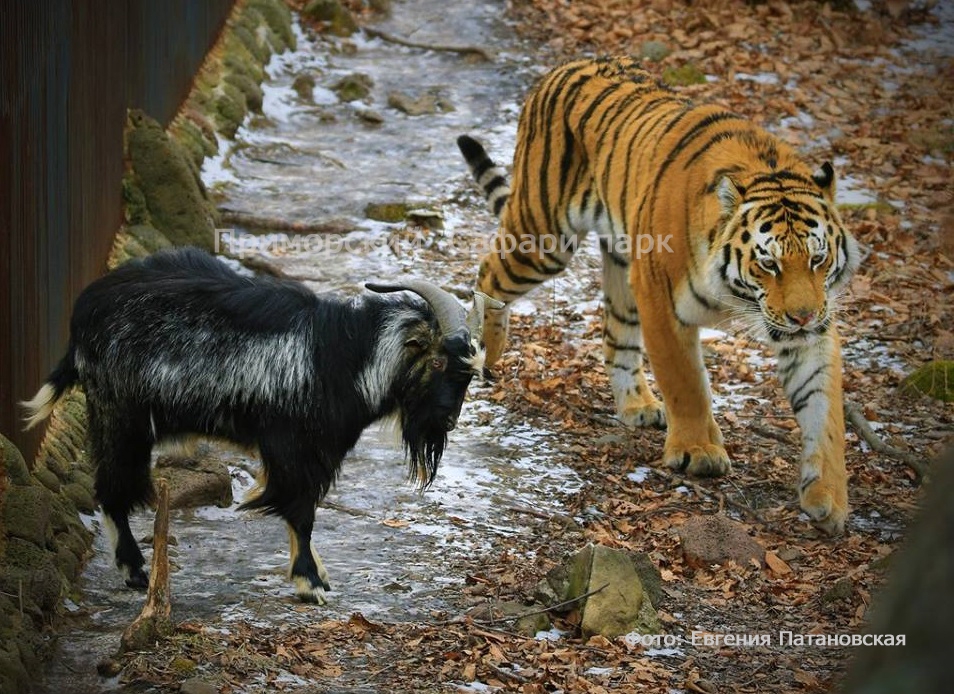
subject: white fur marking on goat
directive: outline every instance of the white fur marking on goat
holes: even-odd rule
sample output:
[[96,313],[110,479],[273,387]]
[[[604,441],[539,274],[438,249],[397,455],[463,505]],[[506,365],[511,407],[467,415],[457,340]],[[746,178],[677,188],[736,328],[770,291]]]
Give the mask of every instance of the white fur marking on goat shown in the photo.
[[[108,515],[102,514],[102,521],[103,527],[109,541],[113,556],[115,561],[119,538],[119,533],[116,525]],[[117,559],[117,567],[121,572],[125,580],[131,580],[131,567],[119,564]]]
[[20,403],[28,412],[24,420],[26,423],[25,430],[29,430],[51,415],[56,399],[56,393],[54,387],[49,383],[45,383],[39,390],[32,400],[26,401]]
[[[273,335],[252,337],[226,351],[214,350],[207,352],[189,349],[192,345],[178,345],[179,349],[170,353],[157,353],[143,375],[152,390],[160,395],[161,400],[174,406],[187,402],[201,400],[216,407],[233,407],[239,403],[261,402],[293,408],[300,402],[302,392],[313,377],[313,356],[310,336],[297,330]],[[180,358],[182,352],[189,352],[188,359]]]
[[394,314],[389,316],[378,336],[370,361],[358,377],[358,387],[368,407],[374,411],[378,410],[388,395],[395,376],[400,366],[405,347],[406,332],[402,327],[408,318],[417,315],[411,312],[396,309]]

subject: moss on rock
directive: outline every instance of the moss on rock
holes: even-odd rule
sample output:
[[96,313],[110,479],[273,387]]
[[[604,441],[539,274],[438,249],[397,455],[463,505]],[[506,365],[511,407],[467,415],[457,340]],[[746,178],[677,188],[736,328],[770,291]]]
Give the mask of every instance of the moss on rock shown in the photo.
[[175,245],[192,245],[212,250],[214,227],[207,202],[203,196],[194,174],[178,147],[173,145],[168,136],[158,123],[139,110],[132,110],[127,120],[127,147],[136,184],[143,193],[153,226],[161,232]]
[[303,14],[306,19],[317,22],[323,22],[326,26],[326,31],[336,36],[347,37],[354,33],[358,27],[356,20],[347,8],[338,0],[314,0],[305,7]]
[[944,360],[938,360],[924,364],[904,379],[900,387],[902,392],[908,394],[923,394],[945,402],[954,402],[954,361]]

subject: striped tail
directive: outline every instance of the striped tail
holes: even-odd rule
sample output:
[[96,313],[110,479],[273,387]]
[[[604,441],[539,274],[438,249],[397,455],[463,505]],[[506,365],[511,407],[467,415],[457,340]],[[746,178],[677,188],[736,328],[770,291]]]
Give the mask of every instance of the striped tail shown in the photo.
[[72,347],[70,349],[50,375],[33,399],[19,403],[26,410],[25,423],[25,430],[31,429],[47,418],[52,412],[54,406],[68,388],[78,381],[79,375],[75,367]]
[[499,218],[511,192],[504,168],[498,166],[491,160],[483,146],[474,139],[466,135],[461,135],[457,140],[458,146],[466,161],[469,166],[474,178],[483,191],[492,212]]

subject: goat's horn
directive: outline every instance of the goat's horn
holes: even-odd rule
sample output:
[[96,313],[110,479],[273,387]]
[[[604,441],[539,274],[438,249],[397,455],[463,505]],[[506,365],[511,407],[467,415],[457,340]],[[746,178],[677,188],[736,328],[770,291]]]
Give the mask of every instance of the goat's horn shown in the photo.
[[393,292],[406,290],[414,292],[426,300],[436,315],[442,335],[450,335],[463,327],[467,327],[466,311],[456,298],[452,294],[429,282],[418,280],[411,280],[398,284],[388,284],[366,283],[366,287],[373,291],[381,293]]
[[479,343],[482,339],[484,311],[487,307],[499,310],[505,308],[506,304],[487,295],[479,291],[474,291],[473,306],[467,317],[467,325],[472,337]]

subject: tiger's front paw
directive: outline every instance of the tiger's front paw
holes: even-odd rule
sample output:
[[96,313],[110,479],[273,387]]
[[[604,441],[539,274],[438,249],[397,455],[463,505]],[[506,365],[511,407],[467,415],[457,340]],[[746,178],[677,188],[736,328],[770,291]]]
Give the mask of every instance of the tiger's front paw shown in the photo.
[[825,479],[819,477],[803,481],[799,489],[800,507],[812,520],[813,525],[832,537],[843,533],[846,519],[848,514],[847,490],[844,485],[833,484]]
[[651,427],[659,429],[666,429],[666,423],[665,408],[662,402],[655,401],[647,404],[631,405],[626,406],[620,413],[619,418],[625,426],[632,427]]
[[731,471],[731,463],[725,448],[719,445],[707,443],[698,445],[667,445],[664,456],[664,461],[667,466],[679,472],[684,472],[692,476],[707,477],[723,476]]

